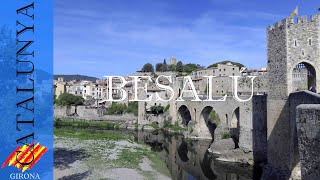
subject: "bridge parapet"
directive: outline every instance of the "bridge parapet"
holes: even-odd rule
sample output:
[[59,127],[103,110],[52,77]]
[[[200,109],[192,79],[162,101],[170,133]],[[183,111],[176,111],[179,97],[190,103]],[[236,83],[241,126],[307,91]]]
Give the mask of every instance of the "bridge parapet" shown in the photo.
[[320,104],[304,104],[298,106],[296,111],[297,115],[296,121],[297,123],[297,132],[299,143],[300,160],[301,166],[301,175],[302,179],[316,179],[320,177],[320,155],[319,157],[320,149]]

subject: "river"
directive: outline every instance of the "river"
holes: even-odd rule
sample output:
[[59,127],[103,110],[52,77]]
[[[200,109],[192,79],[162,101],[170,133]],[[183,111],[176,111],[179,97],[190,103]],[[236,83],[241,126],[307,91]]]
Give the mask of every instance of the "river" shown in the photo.
[[211,140],[194,140],[186,139],[181,135],[174,135],[165,133],[161,131],[150,132],[134,131],[95,130],[73,129],[55,129],[54,170],[55,179],[118,179],[158,179],[191,180],[222,179],[226,180],[247,179],[259,179],[261,171],[250,166],[231,163],[225,163],[217,161],[207,151],[211,144]]

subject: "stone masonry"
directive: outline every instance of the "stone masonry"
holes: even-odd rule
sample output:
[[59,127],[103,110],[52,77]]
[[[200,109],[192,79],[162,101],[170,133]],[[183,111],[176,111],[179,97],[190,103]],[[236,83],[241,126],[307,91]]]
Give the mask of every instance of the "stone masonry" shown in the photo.
[[301,179],[318,179],[320,176],[320,158],[319,154],[320,144],[320,104],[305,104],[297,106],[297,116],[296,120],[297,124],[297,131],[299,143],[299,147],[301,164]]

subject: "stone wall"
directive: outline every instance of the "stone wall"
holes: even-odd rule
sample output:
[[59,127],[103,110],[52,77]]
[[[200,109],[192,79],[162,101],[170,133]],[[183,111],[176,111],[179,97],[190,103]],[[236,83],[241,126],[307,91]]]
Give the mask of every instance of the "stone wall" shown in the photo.
[[299,147],[301,164],[301,179],[318,179],[320,176],[320,155],[319,157],[320,151],[320,104],[305,104],[303,105],[299,105],[296,112],[297,114],[296,123],[297,121],[297,131],[299,143]]
[[65,106],[61,107],[59,106],[55,106],[54,109],[54,115],[56,118],[60,118],[69,117],[77,119],[94,120],[100,120],[111,121],[120,122],[137,121],[137,117],[132,114],[116,115],[104,115],[106,109],[102,108],[88,108],[84,106]]
[[57,117],[63,117],[70,116],[71,114],[71,108],[66,106],[54,106],[54,116]]
[[77,106],[75,112],[79,117],[88,118],[95,118],[103,116],[103,115],[105,111],[105,109],[99,108],[89,108],[85,106]]
[[240,126],[239,147],[244,150],[252,151],[254,156],[254,160],[257,162],[261,162],[266,161],[267,157],[267,113],[266,108],[267,104],[267,100],[265,95],[258,96],[253,96],[252,101],[249,101],[240,106]]
[[[296,178],[295,176],[299,170],[300,158],[298,147],[298,143],[296,123],[296,109],[299,105],[304,104],[320,104],[320,95],[307,91],[301,91],[299,92],[291,93],[288,100],[272,100],[268,99],[268,165],[264,171],[264,178],[268,179],[270,176],[276,178],[286,179],[290,178]],[[270,106],[272,106],[273,111],[270,111]],[[271,123],[274,123],[273,126],[270,126]],[[272,119],[276,122],[271,122]]]

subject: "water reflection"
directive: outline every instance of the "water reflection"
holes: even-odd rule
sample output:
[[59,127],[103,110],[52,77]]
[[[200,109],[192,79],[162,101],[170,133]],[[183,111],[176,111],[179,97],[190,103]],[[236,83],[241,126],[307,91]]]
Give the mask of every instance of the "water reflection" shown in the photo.
[[152,150],[157,152],[161,158],[166,164],[171,173],[174,180],[197,180],[195,179],[203,180],[214,179],[233,180],[244,179],[242,180],[253,179],[258,179],[260,175],[257,175],[259,171],[255,170],[251,167],[237,164],[224,163],[216,161],[207,151],[211,144],[211,140],[194,140],[186,139],[181,135],[169,135],[162,132],[156,132],[152,133],[148,132],[140,132],[136,131],[138,132],[134,132],[135,140],[150,145]]

